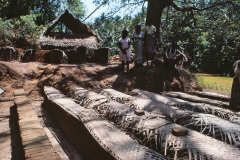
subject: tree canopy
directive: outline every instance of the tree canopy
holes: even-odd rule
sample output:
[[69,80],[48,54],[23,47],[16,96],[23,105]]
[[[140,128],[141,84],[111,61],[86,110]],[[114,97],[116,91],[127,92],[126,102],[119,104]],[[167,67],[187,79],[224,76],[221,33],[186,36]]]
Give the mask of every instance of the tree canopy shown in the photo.
[[28,40],[32,45],[34,45],[42,30],[47,25],[57,17],[60,13],[66,9],[70,10],[75,17],[80,18],[84,18],[86,11],[84,3],[80,0],[50,0],[52,1],[47,0],[41,1],[43,0],[2,0],[0,4],[1,5],[0,14],[0,46],[13,45],[16,40],[20,38],[24,38]]
[[[177,41],[178,43],[190,59],[190,68],[198,72],[220,73],[226,75],[231,75],[232,65],[235,60],[240,59],[236,54],[236,51],[239,45],[240,38],[239,34],[240,28],[240,15],[239,11],[240,7],[240,0],[147,0],[148,4],[147,9],[143,4],[147,1],[135,0],[123,0],[119,1],[111,0],[95,0],[94,2],[98,5],[102,4],[112,6],[112,10],[108,13],[104,13],[107,20],[112,19],[111,14],[113,15],[121,9],[127,13],[130,9],[131,13],[137,6],[141,6],[138,16],[142,14],[146,16],[141,18],[141,23],[145,23],[148,18],[154,18],[156,27],[158,25],[159,33],[160,50],[162,49],[161,44],[173,41]],[[126,23],[123,16],[121,24],[114,22],[114,26],[107,28],[114,28],[115,25],[123,29],[127,28],[121,25]],[[110,37],[117,37],[121,36],[120,32],[111,32]],[[127,27],[132,32],[133,31],[131,27]],[[137,22],[135,23],[130,23],[134,26]],[[116,42],[117,38],[111,42]],[[95,23],[100,19],[96,19]],[[113,23],[108,23],[106,24],[110,25]],[[98,32],[101,31],[96,28]],[[103,32],[98,33],[101,35]],[[102,21],[106,21],[103,18]],[[108,44],[110,43],[108,38]]]
[[85,15],[86,11],[84,5],[84,3],[80,0],[29,0],[3,0],[3,3],[1,4],[0,17],[4,19],[8,19],[17,18],[21,16],[23,16],[31,14],[35,14],[37,19],[36,20],[37,24],[41,25],[42,24],[46,24],[50,22],[60,13],[64,10],[67,9],[71,10],[72,12],[76,17],[81,18]]

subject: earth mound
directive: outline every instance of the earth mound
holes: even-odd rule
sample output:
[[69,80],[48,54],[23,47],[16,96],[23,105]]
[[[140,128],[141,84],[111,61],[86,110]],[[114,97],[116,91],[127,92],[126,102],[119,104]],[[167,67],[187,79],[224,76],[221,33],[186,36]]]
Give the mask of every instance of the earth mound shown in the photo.
[[151,68],[146,67],[136,68],[131,63],[129,73],[125,73],[121,72],[121,67],[120,63],[113,62],[106,64],[75,64],[72,65],[68,64],[53,65],[35,62],[27,63],[20,63],[15,61],[13,62],[0,62],[0,86],[7,92],[2,95],[5,96],[11,95],[14,89],[23,88],[29,93],[28,96],[36,98],[41,95],[40,90],[45,85],[55,87],[63,91],[68,91],[69,89],[78,85],[90,90],[96,90],[102,88],[112,88],[127,93],[136,88],[157,93],[164,91],[183,91],[181,92],[202,90],[200,86],[196,83],[195,77],[185,70],[183,69],[166,69],[157,67]]

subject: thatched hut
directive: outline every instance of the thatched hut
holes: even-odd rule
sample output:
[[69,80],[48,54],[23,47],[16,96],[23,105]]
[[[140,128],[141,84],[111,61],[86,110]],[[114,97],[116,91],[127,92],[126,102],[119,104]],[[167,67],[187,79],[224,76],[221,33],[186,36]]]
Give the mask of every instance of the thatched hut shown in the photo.
[[[69,63],[73,63],[82,62],[86,61],[87,56],[85,55],[90,52],[87,52],[90,50],[95,51],[93,50],[98,50],[101,44],[101,38],[93,31],[91,27],[83,23],[78,19],[71,14],[68,10],[66,10],[61,14],[60,14],[58,18],[52,22],[52,24],[47,28],[46,29],[40,37],[38,41],[38,45],[39,51],[42,55],[43,54],[42,50],[46,50],[46,52],[53,49],[58,49],[62,50],[67,54]],[[78,47],[75,46],[79,46],[79,49],[75,49],[78,48]],[[81,57],[81,59],[80,59],[76,57]]]
[[87,46],[88,48],[95,49],[99,48],[101,41],[100,37],[93,31],[91,27],[83,23],[78,19],[71,14],[68,10],[66,10],[61,14],[60,14],[58,18],[52,22],[52,23],[44,32],[40,37],[38,41],[38,47],[43,50],[60,49],[64,50],[67,49],[71,49],[76,46],[79,45]]

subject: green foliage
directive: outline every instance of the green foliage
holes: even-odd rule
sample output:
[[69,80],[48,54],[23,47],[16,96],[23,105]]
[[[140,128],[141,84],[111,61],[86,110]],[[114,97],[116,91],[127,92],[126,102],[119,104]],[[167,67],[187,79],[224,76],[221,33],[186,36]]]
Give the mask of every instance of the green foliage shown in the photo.
[[33,46],[36,42],[36,41],[40,34],[43,29],[43,27],[42,25],[38,26],[35,22],[36,18],[36,15],[30,14],[31,15],[21,16],[19,20],[14,21],[15,30],[19,31],[17,32],[19,33],[14,36],[19,37],[20,37],[28,39],[28,40]]
[[13,26],[10,21],[3,21],[1,18],[0,20],[0,46],[4,46],[11,45],[14,37],[14,33],[12,29],[13,27]]
[[13,45],[14,41],[19,38],[23,38],[27,39],[33,46],[36,42],[36,41],[40,34],[43,28],[43,26],[40,26],[36,25],[35,20],[36,20],[36,16],[32,14],[29,15],[23,16],[22,16],[18,19],[5,20],[0,19],[0,45],[3,46],[9,45]]
[[[189,11],[183,12],[177,11],[170,7],[165,9],[162,15],[162,24],[160,30],[160,40],[163,42],[171,42],[173,39],[183,46],[180,46],[183,50],[188,56],[190,60],[190,69],[197,72],[215,73],[224,75],[229,76],[233,76],[232,65],[236,60],[240,59],[240,57],[236,57],[236,50],[240,40],[240,29],[239,12],[240,6],[238,5],[240,1],[233,1],[233,4],[228,4],[221,6],[216,5],[216,6],[210,9],[201,11]],[[188,1],[178,1],[177,5],[180,7],[190,7],[207,8],[213,3],[222,1],[209,1],[199,0],[193,3],[194,2],[190,0]]]
[[61,4],[61,7],[58,12],[60,13],[61,12],[64,10],[68,9],[75,17],[80,19],[84,17],[86,13],[86,11],[85,6],[83,2],[79,0],[72,0],[73,1],[69,1],[67,4],[66,2]]
[[[163,10],[161,17],[160,35],[159,40],[163,43],[177,41],[181,49],[185,52],[189,59],[190,69],[197,72],[217,73],[229,76],[233,75],[232,66],[233,62],[240,59],[240,57],[236,57],[236,50],[239,44],[240,38],[240,11],[240,0],[234,0],[224,5],[215,5],[209,9],[205,10],[192,10],[178,11],[171,5]],[[0,39],[1,45],[12,44],[15,38],[20,37],[24,37],[30,40],[33,44],[42,28],[41,24],[47,24],[53,20],[61,12],[68,8],[76,17],[81,18],[84,16],[85,12],[84,4],[79,0],[55,0],[49,1],[33,0],[2,0],[0,14]],[[100,16],[91,24],[103,40],[103,47],[111,47],[114,51],[118,51],[117,43],[123,29],[128,29],[130,38],[135,25],[139,23],[143,24],[144,29],[146,14],[146,9],[143,5],[145,1],[139,0],[122,0],[118,1],[112,0],[92,0],[97,5],[108,5],[111,9],[110,13],[105,13]],[[222,0],[172,0],[179,8],[194,7],[201,9],[207,8],[215,4],[228,1]],[[167,1],[163,0],[155,0],[161,5],[166,5]],[[14,18],[10,20],[2,20],[5,18]],[[113,16],[119,14],[123,16]]]
[[100,17],[96,18],[93,24],[93,26],[94,30],[98,33],[103,40],[102,47],[110,47],[115,54],[118,53],[118,41],[121,36],[121,32],[125,29],[129,31],[129,38],[131,38],[133,32],[136,24],[144,24],[144,18],[141,16],[143,15],[139,13],[133,17],[129,16],[119,17],[121,16],[110,17],[106,17],[103,13]]
[[[81,18],[86,14],[84,3],[79,0],[53,0],[52,2],[36,0],[36,1],[25,0],[21,1],[16,1],[16,2],[12,0],[8,1],[3,0],[4,3],[1,3],[0,18],[0,34],[0,45],[3,46],[10,45],[14,45],[15,40],[19,38],[24,38],[29,41],[34,46],[38,37],[39,38],[40,33],[43,29],[44,25],[49,23],[59,15],[63,11],[66,9],[70,10],[76,18]],[[10,18],[8,20],[5,18]]]
[[46,24],[50,22],[55,19],[57,15],[63,11],[63,10],[68,9],[78,18],[82,18],[85,14],[86,13],[84,3],[80,0],[54,0],[50,1],[34,0],[11,0],[7,2],[6,1],[5,6],[1,8],[0,13],[0,17],[6,19],[18,18],[25,15],[33,14],[37,15],[36,20],[37,24],[39,25]]
[[6,0],[2,0],[0,1],[1,3],[0,4],[0,8],[4,8],[5,7],[8,5],[8,1]]
[[[240,58],[235,55],[237,46],[239,45],[240,35],[240,20],[239,11],[240,9],[239,0],[232,0],[231,3],[225,3],[225,0],[212,0],[208,1],[204,0],[172,0],[178,7],[183,9],[189,7],[201,9],[204,10],[192,10],[178,11],[172,7],[174,5],[171,5],[163,10],[161,17],[160,36],[159,38],[160,42],[165,43],[173,41],[177,41],[181,49],[185,52],[189,59],[189,66],[192,71],[221,74],[227,76],[233,76],[232,65],[233,63]],[[128,14],[129,7],[134,6],[139,6],[143,5],[143,1],[137,0],[123,0],[119,1],[109,0],[93,0],[98,5],[103,3],[112,9],[109,13],[105,13],[106,17],[113,13],[119,13],[117,12]],[[109,29],[112,27],[117,27],[115,29],[123,24],[131,25],[131,23],[127,23],[128,20],[123,15],[121,23],[109,23],[107,27],[103,25],[109,31],[104,34],[102,30],[95,27],[104,41],[104,46],[113,47],[117,39],[116,37],[120,37],[120,31]],[[164,5],[166,4],[164,0],[158,0],[159,5]],[[99,21],[104,23],[105,20],[100,21],[99,17],[95,22]],[[140,10],[139,16],[143,12]],[[203,9],[210,7],[210,8],[205,10]]]

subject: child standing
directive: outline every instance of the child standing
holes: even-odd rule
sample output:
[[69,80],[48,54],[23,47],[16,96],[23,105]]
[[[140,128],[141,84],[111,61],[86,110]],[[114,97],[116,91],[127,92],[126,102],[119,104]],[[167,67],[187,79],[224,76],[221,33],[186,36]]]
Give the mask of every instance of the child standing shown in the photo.
[[156,37],[156,28],[153,24],[153,19],[149,19],[146,27],[145,38],[147,53],[147,66],[150,66],[148,65],[149,55],[151,58],[151,66],[153,66],[153,59],[156,52],[156,46],[157,42]]
[[129,70],[130,54],[130,49],[129,51],[130,45],[130,39],[128,37],[128,32],[127,30],[123,30],[122,32],[122,36],[119,40],[120,55],[120,59],[122,62],[122,71],[124,72],[125,61],[126,61],[127,67],[127,73]]

